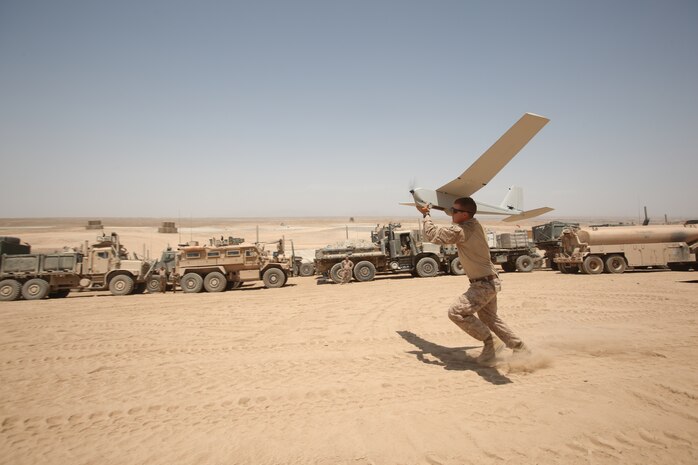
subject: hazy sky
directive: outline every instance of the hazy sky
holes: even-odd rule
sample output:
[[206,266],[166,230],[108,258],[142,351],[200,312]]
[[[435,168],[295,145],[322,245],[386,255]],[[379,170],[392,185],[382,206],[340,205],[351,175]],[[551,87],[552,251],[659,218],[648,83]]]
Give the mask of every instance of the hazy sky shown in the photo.
[[653,216],[698,216],[698,1],[664,1],[407,1],[368,0],[342,1],[69,1],[0,0],[0,217],[71,216],[101,217],[120,216],[188,217],[412,215],[397,203],[411,200],[410,186],[437,188],[462,172],[526,111],[547,116],[552,120],[489,185],[473,196],[479,201],[499,204],[510,184],[523,185],[526,209],[551,205],[556,216],[636,216],[644,204]]

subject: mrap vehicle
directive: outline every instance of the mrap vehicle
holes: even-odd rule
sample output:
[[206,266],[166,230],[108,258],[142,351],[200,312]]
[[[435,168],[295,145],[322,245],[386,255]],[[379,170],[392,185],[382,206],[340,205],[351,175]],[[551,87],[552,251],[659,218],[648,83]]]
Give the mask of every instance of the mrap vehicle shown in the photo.
[[256,281],[262,280],[266,288],[276,288],[284,286],[291,273],[290,261],[284,256],[283,241],[279,240],[276,252],[270,253],[265,248],[263,243],[245,244],[243,239],[230,237],[222,240],[211,240],[209,245],[200,245],[195,242],[180,246],[177,251],[174,269],[180,279],[180,286],[185,293],[195,293],[200,292],[204,289],[208,292],[220,292],[241,286],[243,282]]

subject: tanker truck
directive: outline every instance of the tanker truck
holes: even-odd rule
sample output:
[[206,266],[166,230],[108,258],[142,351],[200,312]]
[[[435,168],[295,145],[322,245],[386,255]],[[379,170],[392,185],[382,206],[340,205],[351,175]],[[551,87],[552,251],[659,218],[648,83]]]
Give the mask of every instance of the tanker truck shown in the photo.
[[692,224],[678,225],[634,226],[571,228],[564,229],[561,236],[561,250],[554,259],[562,273],[575,273],[579,271],[586,274],[599,274],[603,272],[617,274],[633,268],[666,267],[676,271],[698,270],[697,256],[698,248],[698,225]]

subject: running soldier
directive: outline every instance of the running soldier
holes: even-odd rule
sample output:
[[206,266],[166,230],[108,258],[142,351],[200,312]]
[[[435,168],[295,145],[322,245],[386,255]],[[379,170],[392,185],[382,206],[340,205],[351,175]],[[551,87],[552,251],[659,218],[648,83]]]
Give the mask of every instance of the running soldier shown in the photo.
[[492,333],[496,334],[508,348],[513,349],[515,353],[528,352],[527,345],[497,316],[497,294],[501,289],[501,284],[497,273],[491,261],[489,248],[483,227],[474,216],[477,211],[477,205],[470,196],[454,200],[453,207],[446,213],[451,215],[453,225],[449,227],[439,227],[433,224],[430,214],[430,205],[416,207],[424,215],[424,232],[427,239],[431,242],[439,244],[456,244],[460,262],[470,281],[470,288],[455,300],[448,310],[449,318],[471,337],[484,342],[483,349],[476,362],[484,366],[495,366],[497,353],[504,348],[501,342],[493,337]]

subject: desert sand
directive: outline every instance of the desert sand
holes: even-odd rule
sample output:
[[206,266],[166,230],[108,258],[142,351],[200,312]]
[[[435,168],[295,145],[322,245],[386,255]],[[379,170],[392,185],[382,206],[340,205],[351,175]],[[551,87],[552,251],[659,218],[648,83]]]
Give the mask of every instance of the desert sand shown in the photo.
[[[530,356],[516,358],[507,350],[495,368],[484,368],[473,362],[482,347],[448,320],[445,308],[469,285],[464,277],[448,276],[421,279],[403,275],[379,276],[375,281],[345,285],[321,284],[315,277],[291,278],[283,289],[264,289],[259,282],[220,294],[150,294],[115,297],[105,292],[74,293],[62,300],[0,302],[0,464],[463,464],[504,463],[539,464],[698,464],[698,273],[651,270],[614,275],[566,275],[543,269],[528,273],[504,273],[498,312],[534,351]],[[192,220],[176,235],[156,234],[159,219],[104,220],[105,232],[116,231],[130,251],[155,256],[168,244],[229,234],[255,240],[258,225],[261,242],[289,238],[304,256],[317,248],[346,238],[365,239],[377,219],[358,219],[347,228],[346,219]],[[84,230],[85,220],[0,220],[0,235],[19,236],[38,250],[55,250],[93,239],[97,232]],[[483,221],[501,233],[516,226]],[[402,225],[416,226],[416,218],[405,218]]]

